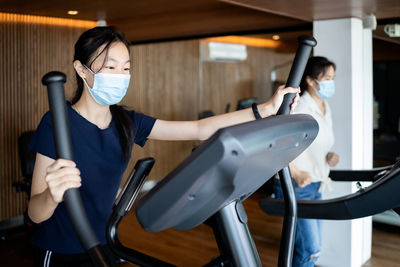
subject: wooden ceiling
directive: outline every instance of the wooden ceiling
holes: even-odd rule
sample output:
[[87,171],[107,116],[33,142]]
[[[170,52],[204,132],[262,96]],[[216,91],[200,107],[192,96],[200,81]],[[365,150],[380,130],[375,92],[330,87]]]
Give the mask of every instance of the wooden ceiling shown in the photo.
[[[311,27],[311,23],[300,20],[267,13],[221,2],[216,0],[179,0],[175,1],[159,0],[114,1],[100,0],[68,0],[64,1],[44,0],[33,1],[29,0],[0,0],[0,11],[5,12],[57,17],[72,18],[88,20],[94,20],[105,19],[109,25],[113,25],[125,33],[128,39],[135,43],[153,41],[194,37],[212,36],[253,31],[264,31],[297,27]],[[67,10],[78,10],[79,14],[74,17],[67,14]]]
[[221,0],[221,1],[241,6],[289,17],[307,21],[342,18],[355,17],[361,18],[363,14],[374,14],[378,19],[382,19],[400,17],[400,0],[287,0],[283,1],[279,0]]
[[[173,39],[178,39],[235,34],[267,33],[292,30],[311,30],[313,20],[318,19],[339,18],[353,16],[359,17],[364,13],[374,13],[378,19],[395,18],[400,18],[400,0],[336,0],[332,1],[324,0],[243,0],[178,0],[174,1],[162,0],[111,1],[107,0],[38,0],[34,1],[28,0],[0,0],[0,12],[4,12],[90,20],[105,19],[109,25],[114,25],[126,34],[128,39],[134,43],[159,41]],[[78,10],[79,14],[74,17],[67,14],[67,10]]]

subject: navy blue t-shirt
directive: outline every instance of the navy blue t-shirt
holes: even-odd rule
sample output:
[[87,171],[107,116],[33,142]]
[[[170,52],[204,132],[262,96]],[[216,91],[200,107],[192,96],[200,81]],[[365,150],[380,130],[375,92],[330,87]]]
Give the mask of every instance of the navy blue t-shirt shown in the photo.
[[[101,129],[78,114],[68,102],[67,106],[74,157],[74,161],[81,173],[82,184],[79,190],[90,222],[101,243],[106,244],[105,229],[122,177],[127,165],[123,160],[123,154],[119,140],[118,130],[113,119],[107,129]],[[53,215],[47,220],[41,223],[32,240],[33,244],[45,250],[50,250],[58,253],[71,254],[84,252],[74,231],[68,217],[64,202],[61,202],[55,210]],[[56,158],[51,125],[51,117],[48,111],[43,117],[36,131],[30,144],[30,150],[54,159]],[[152,129],[156,119],[133,111],[127,111],[131,119],[134,132],[134,143],[143,147]]]

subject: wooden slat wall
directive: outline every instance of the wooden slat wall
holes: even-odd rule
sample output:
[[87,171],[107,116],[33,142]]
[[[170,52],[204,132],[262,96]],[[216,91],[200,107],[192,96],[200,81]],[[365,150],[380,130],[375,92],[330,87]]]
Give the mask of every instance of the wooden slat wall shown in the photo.
[[[41,77],[47,72],[53,70],[60,70],[72,78],[73,70],[72,66],[73,52],[73,46],[77,38],[85,29],[95,26],[94,22],[81,21],[9,14],[0,13],[0,152],[0,221],[12,217],[22,214],[26,206],[26,193],[17,193],[12,183],[21,179],[17,142],[20,134],[25,131],[35,129],[41,117],[48,108],[46,89],[41,84]],[[72,91],[73,83],[67,81],[66,88],[68,95]]]
[[225,108],[228,103],[232,104],[230,111],[235,110],[237,102],[240,99],[248,98],[253,96],[253,84],[251,67],[247,61],[233,63],[225,62],[209,62],[205,61],[202,65],[202,88],[203,94],[201,99],[204,110],[211,110],[216,114],[221,114],[225,112]]
[[[236,108],[237,100],[254,94],[262,100],[271,94],[271,87],[269,77],[270,70],[276,65],[285,61],[294,55],[277,54],[272,50],[264,48],[248,47],[248,60],[238,63],[228,63],[204,62],[200,61],[200,40],[184,41],[131,46],[131,56],[133,69],[131,85],[122,104],[156,118],[167,120],[196,120],[200,111],[209,108],[217,113],[223,113],[226,103],[231,101],[232,109]],[[0,17],[0,43],[1,51],[0,76],[1,93],[0,120],[0,221],[12,217],[22,214],[26,207],[26,198],[24,193],[16,193],[11,184],[21,178],[17,147],[17,137],[24,131],[36,128],[42,116],[48,109],[46,90],[39,79],[47,72],[56,69],[68,74],[69,80],[66,85],[67,97],[72,95],[75,82],[72,64],[73,46],[78,36],[86,29],[88,25],[57,25],[49,23],[32,21],[31,17],[20,16],[9,18]],[[133,157],[125,175],[130,171],[137,159],[150,156],[157,160],[149,178],[158,180],[162,178],[183,160],[199,142],[170,142],[150,140],[144,149],[136,146],[133,152]]]
[[[199,56],[198,41],[184,41],[131,46],[131,57],[133,69],[131,81],[131,85],[122,103],[133,109],[156,118],[166,120],[196,120],[199,108],[198,106],[199,84]],[[158,180],[162,178],[190,153],[196,142],[175,142],[157,141],[149,140],[144,149],[136,145],[133,152],[133,159],[128,167],[127,172],[133,167],[134,162],[138,159],[150,156],[156,158],[156,163],[149,177]]]
[[[227,103],[231,104],[231,111],[235,110],[237,105],[238,100],[255,96],[261,104],[272,95],[276,88],[273,89],[270,74],[273,68],[293,59],[294,54],[283,54],[274,52],[274,50],[261,47],[255,47],[247,46],[248,57],[245,61],[232,63],[233,62],[210,62],[204,61],[202,64],[202,90],[201,105],[204,110],[212,110],[217,114],[224,113]],[[277,74],[277,78],[285,80],[291,67],[289,66],[280,70]]]
[[[273,87],[271,80],[271,72],[275,67],[283,64],[293,60],[294,56],[294,53],[276,53],[275,50],[257,47],[248,47],[248,52],[249,56],[247,60],[249,65],[251,66],[253,88],[254,92],[254,95],[258,97],[259,101],[263,102],[270,98],[275,91],[277,89]],[[290,65],[285,67],[278,70],[276,76],[277,80],[286,81],[290,70]]]

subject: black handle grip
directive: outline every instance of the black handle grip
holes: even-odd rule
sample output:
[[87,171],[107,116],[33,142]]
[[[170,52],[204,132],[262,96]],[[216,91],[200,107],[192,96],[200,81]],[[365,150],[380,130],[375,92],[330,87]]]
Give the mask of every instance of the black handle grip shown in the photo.
[[[311,36],[303,35],[298,38],[299,45],[287,80],[286,87],[292,87],[297,88],[300,84],[306,65],[312,49],[317,43],[315,39]],[[297,94],[291,93],[285,95],[282,104],[278,110],[277,115],[286,114],[290,114],[290,106],[294,99]]]
[[125,216],[126,214],[131,208],[143,185],[146,178],[150,172],[154,164],[155,160],[152,158],[146,158],[137,161],[134,168],[129,176],[127,181],[124,186],[123,190],[120,193],[115,203],[114,212],[120,216]]
[[[50,111],[52,120],[52,125],[54,140],[56,155],[57,158],[62,158],[70,160],[73,160],[73,154],[71,138],[69,128],[69,123],[64,88],[64,84],[66,81],[66,75],[60,72],[54,71],[46,74],[42,79],[42,83],[47,87]],[[90,253],[93,255],[100,255],[99,251],[102,249],[95,249],[101,245],[91,226],[83,206],[79,190],[75,188],[73,189],[68,189],[64,195],[64,202],[71,222],[83,248],[87,251],[95,251],[98,253]],[[104,264],[104,258],[99,258],[96,262],[97,266],[108,266]]]

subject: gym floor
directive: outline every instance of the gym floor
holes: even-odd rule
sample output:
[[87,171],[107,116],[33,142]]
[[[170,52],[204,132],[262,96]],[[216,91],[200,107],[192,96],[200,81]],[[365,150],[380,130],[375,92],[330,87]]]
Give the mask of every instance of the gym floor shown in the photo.
[[[119,233],[122,241],[125,245],[151,255],[179,266],[203,266],[219,253],[211,229],[205,224],[188,231],[180,231],[172,229],[156,234],[148,233],[142,229],[135,218],[132,211],[121,224]],[[258,206],[258,202],[262,196],[257,193],[243,203],[249,218],[249,226],[256,244],[263,266],[277,266],[277,261],[282,219],[269,216],[263,213]],[[393,267],[400,266],[400,228],[381,224],[374,224],[373,231],[372,258],[362,267],[377,267],[388,266]],[[27,234],[20,229],[16,229],[1,236],[0,247],[0,252],[1,266],[33,266],[32,256]],[[132,266],[129,264],[124,264],[124,266]]]

